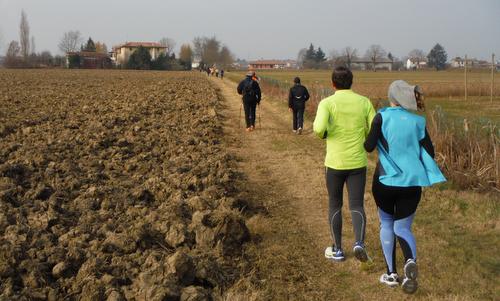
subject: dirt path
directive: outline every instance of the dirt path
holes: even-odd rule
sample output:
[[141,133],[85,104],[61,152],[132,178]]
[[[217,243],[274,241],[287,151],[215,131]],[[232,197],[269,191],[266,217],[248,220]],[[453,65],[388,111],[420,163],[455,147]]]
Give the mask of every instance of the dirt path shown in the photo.
[[[285,104],[271,101],[264,96],[260,107],[261,127],[257,124],[257,130],[251,133],[245,133],[243,117],[238,128],[239,113],[241,101],[233,82],[213,79],[213,83],[220,88],[221,93],[226,102],[226,107],[223,113],[226,117],[225,130],[231,151],[240,159],[240,169],[246,176],[246,180],[240,184],[247,193],[247,197],[261,203],[267,208],[268,216],[255,216],[249,223],[252,233],[261,239],[259,244],[248,253],[256,259],[255,275],[249,281],[253,287],[246,289],[259,291],[261,295],[270,299],[318,300],[334,297],[352,299],[376,299],[383,296],[383,291],[377,282],[379,274],[383,269],[381,258],[374,254],[375,264],[369,267],[361,268],[359,263],[355,260],[349,247],[354,243],[348,208],[344,205],[344,234],[343,243],[347,252],[347,261],[339,264],[327,261],[323,256],[324,248],[332,243],[327,222],[327,195],[324,183],[324,143],[313,135],[310,121],[306,121],[304,135],[294,135],[291,130],[291,116],[287,111]],[[372,253],[377,252],[371,247],[377,245],[378,236],[375,209],[370,195],[366,193],[368,247]],[[382,293],[377,296],[373,295],[374,292]]]

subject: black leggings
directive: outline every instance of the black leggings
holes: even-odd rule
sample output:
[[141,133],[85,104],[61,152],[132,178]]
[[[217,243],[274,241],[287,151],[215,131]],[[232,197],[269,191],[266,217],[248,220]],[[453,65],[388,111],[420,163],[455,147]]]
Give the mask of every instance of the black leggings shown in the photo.
[[254,126],[255,128],[256,112],[256,108],[257,104],[256,102],[244,101],[243,102],[245,114],[246,127],[248,128],[252,126]]
[[293,111],[293,130],[297,130],[298,128],[302,128],[303,130],[303,122],[304,108],[294,108]]
[[347,183],[348,196],[349,200],[349,208],[351,212],[353,227],[356,241],[363,243],[365,234],[366,220],[364,209],[364,194],[366,178],[366,167],[349,170],[337,170],[330,168],[326,168],[326,181],[329,198],[329,211],[328,220],[334,243],[337,248],[342,248],[342,218],[343,192],[344,184]]
[[416,210],[421,198],[421,187],[397,187],[384,185],[379,180],[379,174],[377,171],[374,176],[372,190],[375,201],[379,209],[380,227],[380,237],[388,274],[391,273],[396,273],[396,239],[398,240],[402,250],[405,261],[411,258],[416,260],[416,241],[411,229]]

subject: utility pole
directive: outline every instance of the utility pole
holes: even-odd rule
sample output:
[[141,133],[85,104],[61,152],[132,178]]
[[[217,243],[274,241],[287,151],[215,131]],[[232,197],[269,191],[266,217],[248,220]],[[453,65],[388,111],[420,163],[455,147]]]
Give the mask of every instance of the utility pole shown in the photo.
[[490,102],[493,102],[494,88],[494,74],[496,65],[495,62],[495,54],[492,54],[491,75],[491,85]]
[[465,101],[467,101],[468,97],[468,92],[467,87],[468,83],[467,78],[467,55],[465,55],[464,64],[464,70],[465,86]]

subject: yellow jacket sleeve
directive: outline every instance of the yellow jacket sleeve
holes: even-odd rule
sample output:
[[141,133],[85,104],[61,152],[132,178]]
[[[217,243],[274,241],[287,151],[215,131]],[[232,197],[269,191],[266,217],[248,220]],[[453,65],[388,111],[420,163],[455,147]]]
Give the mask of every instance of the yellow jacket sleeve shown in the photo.
[[323,99],[318,106],[316,115],[315,119],[313,123],[313,130],[316,135],[321,139],[325,138],[326,131],[327,131],[330,115],[327,104]]

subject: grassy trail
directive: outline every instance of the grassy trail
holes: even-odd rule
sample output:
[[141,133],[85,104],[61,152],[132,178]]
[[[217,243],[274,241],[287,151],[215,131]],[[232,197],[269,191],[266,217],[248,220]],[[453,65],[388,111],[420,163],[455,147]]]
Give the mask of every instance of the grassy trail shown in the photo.
[[[371,178],[367,183],[365,195],[365,208],[367,216],[367,246],[374,264],[362,266],[355,260],[349,247],[354,242],[347,202],[343,208],[344,228],[343,243],[347,252],[347,260],[342,263],[328,262],[323,256],[324,248],[331,244],[327,220],[327,195],[324,183],[324,143],[312,135],[310,120],[306,121],[304,134],[300,136],[291,133],[291,116],[282,102],[267,99],[265,95],[260,108],[262,127],[251,133],[244,132],[244,120],[239,120],[240,102],[234,82],[212,79],[225,100],[225,122],[226,144],[239,159],[239,168],[245,177],[238,185],[248,199],[266,208],[266,214],[259,214],[251,218],[248,223],[255,243],[248,245],[246,252],[254,264],[247,277],[235,287],[239,292],[256,300],[383,300],[389,298],[396,300],[408,299],[423,300],[495,300],[500,292],[497,284],[500,265],[497,253],[500,231],[498,195],[484,195],[447,191],[427,190],[417,213],[415,232],[418,243],[420,276],[420,289],[414,296],[407,296],[399,289],[391,289],[378,283],[378,278],[385,269],[378,239],[378,221],[375,204],[370,192]],[[371,156],[368,179],[373,174],[374,158]]]

